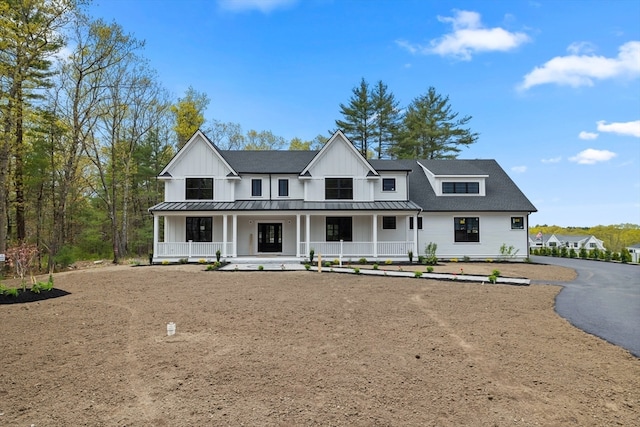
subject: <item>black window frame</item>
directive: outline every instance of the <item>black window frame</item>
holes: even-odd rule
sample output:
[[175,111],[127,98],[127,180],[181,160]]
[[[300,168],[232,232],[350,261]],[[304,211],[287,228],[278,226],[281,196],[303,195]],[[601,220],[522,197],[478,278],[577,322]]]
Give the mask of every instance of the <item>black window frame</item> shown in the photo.
[[353,178],[325,178],[325,200],[353,200]]
[[252,179],[251,182],[251,196],[254,197],[262,197],[262,179]]
[[382,229],[389,230],[395,230],[397,227],[397,221],[396,216],[383,216],[382,219]]
[[515,217],[511,217],[511,229],[514,230],[523,230],[524,228],[524,217],[522,216],[513,216]]
[[213,178],[193,177],[189,177],[185,179],[185,200],[213,200]]
[[[382,191],[385,192],[395,192],[396,190],[396,179],[394,178],[383,178],[382,181]],[[391,187],[389,189],[387,186],[388,183],[391,183]]]
[[213,242],[213,221],[212,217],[186,217],[186,241],[201,242]]
[[454,217],[454,241],[457,243],[475,243],[480,242],[480,224],[479,217]]
[[442,194],[480,194],[480,187],[479,182],[472,181],[468,182],[450,181],[442,182]]
[[325,236],[327,242],[334,241],[339,241],[341,240],[350,242],[353,241],[353,217],[326,217]]
[[289,180],[287,179],[279,179],[278,182],[278,193],[279,197],[288,197],[289,195]]
[[[423,227],[423,217],[419,216],[417,217],[418,221],[418,228],[420,231]],[[409,229],[412,230],[413,230],[414,226],[414,217],[409,217]]]

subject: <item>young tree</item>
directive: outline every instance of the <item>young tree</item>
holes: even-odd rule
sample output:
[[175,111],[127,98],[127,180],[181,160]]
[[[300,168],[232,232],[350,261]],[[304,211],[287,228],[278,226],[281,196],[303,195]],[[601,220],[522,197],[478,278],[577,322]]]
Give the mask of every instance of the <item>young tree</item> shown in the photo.
[[464,127],[471,120],[471,116],[458,117],[458,113],[452,111],[448,96],[444,97],[436,92],[434,87],[430,87],[427,93],[416,98],[412,102],[407,108],[404,117],[398,140],[390,150],[393,156],[397,158],[430,159],[449,159],[456,158],[462,147],[468,146],[476,142],[479,135]]
[[246,140],[247,142],[244,148],[246,150],[276,150],[280,149],[284,146],[285,142],[284,138],[275,135],[270,131],[265,131],[257,132],[254,130],[247,131]]
[[375,113],[375,109],[368,83],[362,78],[359,86],[354,88],[348,105],[340,104],[340,108],[343,119],[335,121],[337,127],[342,130],[345,134],[359,150],[363,156],[367,157],[369,150],[369,141],[374,131]]
[[184,98],[179,99],[177,104],[172,106],[171,110],[175,117],[175,122],[174,129],[176,133],[178,141],[178,148],[182,148],[188,140],[205,122],[204,116],[204,112],[209,103],[209,99],[205,93],[197,92],[193,87],[189,87],[186,92]]
[[371,100],[373,105],[374,119],[372,136],[377,145],[376,150],[378,159],[384,157],[397,134],[398,126],[400,118],[399,106],[399,102],[395,100],[393,93],[389,92],[387,85],[380,80],[371,92]]

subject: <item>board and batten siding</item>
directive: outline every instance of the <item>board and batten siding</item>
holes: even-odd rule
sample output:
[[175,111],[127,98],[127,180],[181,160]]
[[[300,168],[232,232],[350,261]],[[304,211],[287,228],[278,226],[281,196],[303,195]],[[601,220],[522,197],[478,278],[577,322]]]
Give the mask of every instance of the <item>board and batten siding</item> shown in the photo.
[[[512,246],[517,253],[516,259],[528,258],[527,237],[528,229],[527,212],[504,213],[484,212],[435,213],[434,212],[423,213],[423,229],[418,231],[418,246],[420,254],[423,255],[427,244],[433,242],[437,244],[437,257],[444,259],[468,257],[472,259],[485,260],[489,259],[496,260],[501,257],[500,248],[504,243],[507,247]],[[454,217],[479,217],[479,231],[480,235],[479,242],[455,242],[454,233]],[[516,230],[511,230],[511,220],[513,216],[524,217],[525,221],[524,229]]]

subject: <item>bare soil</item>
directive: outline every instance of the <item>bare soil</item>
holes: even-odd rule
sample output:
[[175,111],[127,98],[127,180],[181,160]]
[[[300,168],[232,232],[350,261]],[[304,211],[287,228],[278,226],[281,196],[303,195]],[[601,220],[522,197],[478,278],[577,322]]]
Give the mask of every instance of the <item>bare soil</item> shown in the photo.
[[[553,285],[511,286],[309,272],[207,272],[199,265],[168,266],[106,266],[55,275],[55,287],[71,293],[63,297],[23,304],[0,305],[2,368],[0,372],[0,426],[192,426],[196,425],[307,426],[633,426],[640,420],[640,360],[624,350],[571,326],[554,312],[554,299],[561,287]],[[550,281],[570,280],[576,273],[560,267],[524,264],[452,263],[441,266],[479,275],[498,268],[502,275]],[[167,336],[166,323],[176,322],[176,335]]]

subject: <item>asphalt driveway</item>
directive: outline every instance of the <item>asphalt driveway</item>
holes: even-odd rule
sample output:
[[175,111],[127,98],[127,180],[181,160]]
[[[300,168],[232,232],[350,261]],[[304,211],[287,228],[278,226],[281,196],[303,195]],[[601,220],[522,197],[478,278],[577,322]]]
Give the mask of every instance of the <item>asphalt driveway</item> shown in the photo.
[[[572,268],[579,274],[574,282],[559,282],[564,288],[556,297],[556,312],[575,326],[587,332],[602,338],[609,342],[629,350],[635,357],[640,357],[640,266],[636,265],[563,258],[532,256],[531,260],[536,263],[556,265]],[[548,282],[535,282],[531,284]]]

